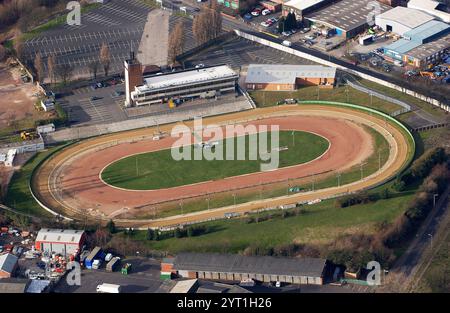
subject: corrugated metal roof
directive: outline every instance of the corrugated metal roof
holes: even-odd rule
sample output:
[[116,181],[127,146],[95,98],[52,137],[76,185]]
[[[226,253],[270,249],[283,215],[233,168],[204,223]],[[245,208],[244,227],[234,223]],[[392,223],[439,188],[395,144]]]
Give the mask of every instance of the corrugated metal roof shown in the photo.
[[394,21],[407,27],[411,28],[415,28],[430,21],[434,19],[434,17],[428,14],[421,11],[404,7],[398,6],[377,16],[377,19],[382,19]]
[[324,1],[325,0],[291,0],[289,1],[284,3],[285,6],[289,6],[302,11],[311,7]]
[[7,254],[0,255],[0,271],[3,271],[7,273],[12,273],[17,262],[18,262],[18,258],[17,257],[9,253]]
[[38,233],[37,238],[36,236],[36,241],[52,242],[71,243],[78,244],[81,240],[82,236],[84,232],[83,230],[78,230],[56,229],[41,229]]
[[404,37],[410,40],[422,43],[424,41],[432,36],[439,34],[443,34],[450,29],[450,25],[443,22],[433,20],[433,21],[428,22],[403,34],[403,38]]
[[228,254],[200,253],[181,253],[176,256],[174,266],[176,270],[206,271],[209,272],[246,273],[274,275],[304,276],[317,277],[321,277],[323,273],[326,263],[326,259],[312,258],[286,258],[266,256],[247,256]]
[[256,84],[261,83],[294,84],[297,78],[334,78],[336,73],[336,68],[316,65],[279,65],[257,64],[250,64],[247,72],[246,83],[254,83]]
[[420,43],[403,39],[401,39],[387,46],[383,49],[394,51],[400,54],[404,54],[413,49],[421,45]]

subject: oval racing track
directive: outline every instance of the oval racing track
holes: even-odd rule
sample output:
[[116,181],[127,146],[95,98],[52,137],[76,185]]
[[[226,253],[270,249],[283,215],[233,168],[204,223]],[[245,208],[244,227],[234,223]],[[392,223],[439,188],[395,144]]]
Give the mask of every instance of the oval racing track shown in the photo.
[[[350,109],[328,106],[308,105],[306,106],[288,106],[255,110],[205,119],[203,121],[204,126],[208,124],[226,125],[231,122],[259,125],[279,125],[281,130],[294,130],[311,132],[326,138],[330,143],[329,149],[319,158],[310,162],[268,172],[255,173],[218,180],[171,188],[145,191],[122,190],[105,184],[100,177],[100,173],[104,167],[114,161],[132,154],[149,152],[169,148],[176,139],[169,137],[159,141],[152,141],[153,128],[143,129],[89,139],[68,147],[47,160],[37,171],[33,183],[33,190],[41,202],[65,215],[78,217],[82,214],[89,214],[105,220],[119,215],[136,207],[146,206],[166,200],[202,195],[255,185],[261,183],[269,182],[335,171],[341,172],[361,163],[373,153],[371,136],[360,125],[366,125],[375,129],[387,139],[391,150],[387,161],[380,170],[360,181],[341,186],[297,194],[293,196],[269,199],[228,207],[153,220],[115,219],[120,225],[142,227],[165,226],[205,220],[224,216],[228,212],[241,212],[295,202],[326,198],[347,192],[357,191],[380,183],[395,175],[407,161],[408,153],[408,144],[402,133],[395,127],[376,116]],[[170,132],[172,125],[165,125],[161,130]],[[193,123],[187,123],[191,128]]]

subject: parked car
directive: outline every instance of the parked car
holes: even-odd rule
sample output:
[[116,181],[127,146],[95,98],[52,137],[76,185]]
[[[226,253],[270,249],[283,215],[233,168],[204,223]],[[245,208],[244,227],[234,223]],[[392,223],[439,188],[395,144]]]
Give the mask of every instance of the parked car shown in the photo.
[[304,37],[309,40],[314,40],[316,37],[316,35],[308,35]]
[[266,22],[268,21],[264,21],[260,23],[261,26],[265,27],[269,27],[273,24]]
[[249,20],[253,18],[253,17],[250,13],[246,13],[244,16],[244,19]]
[[194,67],[197,69],[205,67],[205,65],[203,64],[198,64]]
[[112,259],[113,255],[110,253],[108,253],[105,257],[105,261],[108,262]]
[[300,34],[304,34],[310,31],[312,29],[308,28],[304,28],[298,32],[302,33]]
[[268,9],[264,9],[262,12],[262,15],[266,16],[267,15],[271,14],[272,12],[272,11]]
[[90,101],[94,101],[102,99],[101,97],[96,96],[92,96],[91,98],[90,96]]
[[283,36],[288,37],[293,34],[289,31],[283,31],[282,34]]
[[255,9],[251,12],[251,16],[252,15],[256,17],[260,15],[261,14],[261,10],[259,9]]

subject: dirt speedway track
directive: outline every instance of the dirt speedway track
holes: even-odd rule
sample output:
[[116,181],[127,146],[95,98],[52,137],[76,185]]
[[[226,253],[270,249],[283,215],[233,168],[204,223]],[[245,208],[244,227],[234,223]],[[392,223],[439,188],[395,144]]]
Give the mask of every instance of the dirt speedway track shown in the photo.
[[[291,196],[263,200],[222,208],[154,220],[116,219],[117,223],[124,226],[147,227],[166,226],[189,222],[201,221],[221,217],[228,212],[241,212],[284,204],[330,197],[343,193],[356,191],[373,186],[395,175],[407,161],[409,149],[407,140],[399,129],[386,122],[380,117],[354,110],[338,107],[310,105],[260,109],[206,119],[203,122],[204,126],[211,124],[222,125],[236,123],[260,125],[279,125],[281,130],[296,130],[313,132],[329,140],[330,146],[326,153],[311,162],[269,172],[263,172],[233,177],[225,179],[165,189],[142,191],[123,190],[105,184],[100,177],[101,170],[110,163],[118,159],[129,155],[169,148],[176,139],[169,137],[159,141],[151,141],[154,129],[143,129],[93,138],[70,146],[53,156],[40,167],[34,176],[33,191],[40,201],[48,207],[67,216],[78,218],[86,214],[106,221],[125,212],[131,212],[135,208],[172,199],[177,199],[255,185],[262,182],[269,182],[335,171],[341,172],[361,163],[373,153],[373,146],[371,137],[361,125],[372,127],[386,138],[390,146],[390,154],[387,161],[380,170],[360,181],[337,187],[302,193]],[[165,125],[161,130],[170,132],[173,125]],[[188,122],[188,126],[192,127],[192,122]]]

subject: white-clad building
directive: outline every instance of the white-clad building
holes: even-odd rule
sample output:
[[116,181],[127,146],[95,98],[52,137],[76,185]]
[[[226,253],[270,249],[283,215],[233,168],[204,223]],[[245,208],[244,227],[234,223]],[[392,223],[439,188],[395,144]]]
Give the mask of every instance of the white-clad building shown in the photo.
[[385,31],[395,33],[399,35],[403,36],[403,34],[412,30],[424,24],[434,20],[434,17],[424,12],[417,10],[398,6],[375,17],[375,21],[376,25],[380,27]]
[[450,23],[450,13],[449,13],[444,9],[446,8],[445,4],[439,2],[434,0],[411,0],[407,3],[408,8],[419,10],[434,16],[443,21],[443,22]]
[[222,65],[218,66],[192,69],[178,72],[156,75],[145,78],[143,85],[137,86],[131,93],[131,102],[137,106],[163,103],[180,100],[189,100],[199,98],[213,97],[222,93],[230,92],[234,92],[236,88],[237,82],[239,76],[228,65]]

